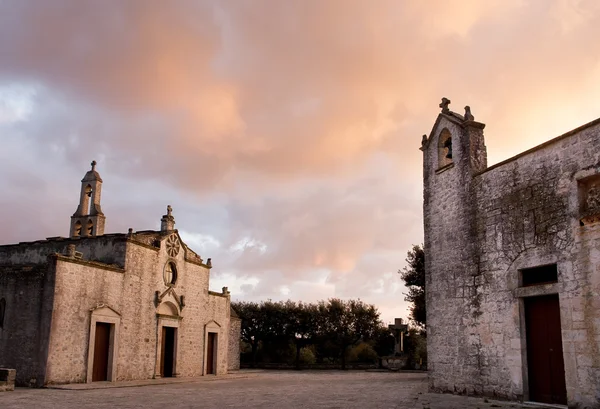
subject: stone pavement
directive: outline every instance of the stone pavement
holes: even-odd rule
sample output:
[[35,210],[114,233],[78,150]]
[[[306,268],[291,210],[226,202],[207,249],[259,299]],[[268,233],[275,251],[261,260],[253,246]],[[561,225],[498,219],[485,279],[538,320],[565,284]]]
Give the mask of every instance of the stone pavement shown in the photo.
[[77,389],[72,386],[67,389],[36,389],[18,388],[13,392],[0,393],[0,409],[31,408],[67,409],[92,408],[141,408],[145,409],[175,407],[179,409],[190,408],[291,408],[340,408],[452,409],[517,408],[530,407],[514,403],[499,402],[459,396],[426,393],[427,385],[426,374],[419,373],[347,371],[242,371],[222,377],[206,377],[190,379],[157,380],[81,385]]

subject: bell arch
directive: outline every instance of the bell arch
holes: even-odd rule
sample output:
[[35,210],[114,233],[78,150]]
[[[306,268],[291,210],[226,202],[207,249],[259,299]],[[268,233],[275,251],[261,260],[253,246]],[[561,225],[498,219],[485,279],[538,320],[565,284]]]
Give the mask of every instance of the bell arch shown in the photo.
[[453,156],[452,135],[448,129],[444,128],[439,134],[438,145],[438,167],[441,168],[453,163]]

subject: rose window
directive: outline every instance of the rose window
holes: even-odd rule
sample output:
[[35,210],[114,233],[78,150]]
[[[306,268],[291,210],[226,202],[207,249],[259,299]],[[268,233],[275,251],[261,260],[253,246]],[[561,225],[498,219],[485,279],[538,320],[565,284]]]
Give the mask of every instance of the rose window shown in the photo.
[[170,257],[175,257],[179,253],[180,247],[179,241],[176,235],[174,234],[170,236],[169,236],[166,241],[166,248],[167,252]]

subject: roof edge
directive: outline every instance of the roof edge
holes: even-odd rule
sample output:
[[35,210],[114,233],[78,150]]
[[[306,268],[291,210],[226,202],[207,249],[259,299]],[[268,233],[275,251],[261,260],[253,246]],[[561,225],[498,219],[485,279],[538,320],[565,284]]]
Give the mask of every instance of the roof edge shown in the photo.
[[566,138],[573,136],[578,133],[588,128],[592,127],[596,125],[600,125],[600,118],[596,119],[578,127],[565,133],[540,144],[509,158],[495,164],[475,174],[474,176],[478,176],[516,160],[529,154],[542,149]]

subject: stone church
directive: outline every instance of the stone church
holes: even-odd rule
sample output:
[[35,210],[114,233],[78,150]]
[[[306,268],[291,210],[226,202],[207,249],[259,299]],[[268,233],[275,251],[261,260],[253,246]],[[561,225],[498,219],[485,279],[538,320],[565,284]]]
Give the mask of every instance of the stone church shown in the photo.
[[230,295],[225,286],[222,292],[209,291],[211,259],[203,259],[183,242],[176,229],[171,207],[167,206],[167,214],[162,217],[160,230],[132,231],[122,234],[104,234],[105,216],[101,207],[102,180],[92,161],[92,167],[82,179],[79,205],[71,218],[69,238],[53,237],[38,241],[0,246],[0,367],[16,368],[18,385],[41,386],[51,384],[130,380],[180,376],[189,377],[213,374],[224,374],[239,367],[240,321],[230,307]]
[[600,408],[600,118],[488,168],[483,130],[485,125],[476,121],[467,106],[464,116],[451,111],[448,106],[450,101],[444,98],[431,133],[422,140],[424,183],[424,219],[426,266],[428,361],[431,390],[566,405],[571,408]]

